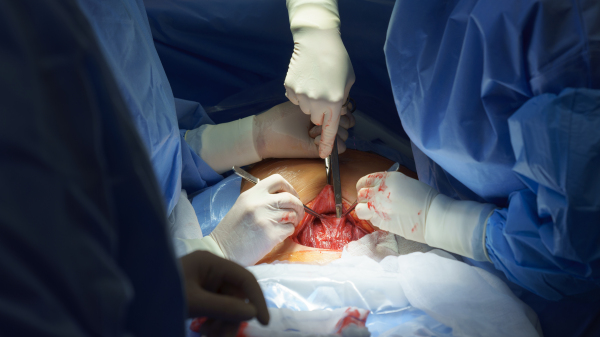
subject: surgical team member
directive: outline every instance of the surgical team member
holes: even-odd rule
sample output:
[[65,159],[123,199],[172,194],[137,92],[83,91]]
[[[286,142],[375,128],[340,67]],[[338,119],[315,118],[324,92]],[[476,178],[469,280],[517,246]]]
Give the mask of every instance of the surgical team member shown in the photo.
[[[290,103],[279,105],[262,114],[215,126],[198,103],[174,98],[153,42],[144,5],[141,0],[77,0],[89,20],[133,117],[134,122],[151,156],[152,163],[163,192],[178,255],[183,255],[193,250],[207,250],[243,265],[252,265],[293,232],[295,226],[304,215],[303,207],[293,187],[279,176],[266,179],[240,197],[231,210],[211,235],[203,238],[194,211],[188,198],[188,193],[194,193],[221,180],[221,173],[230,170],[233,165],[243,166],[271,157],[319,157],[318,145],[333,128],[332,137],[340,136],[338,147],[342,153],[345,148],[344,142],[348,135],[346,129],[354,125],[352,114],[341,116],[342,104],[354,78],[334,83],[314,83],[321,78],[331,79],[328,73],[310,71],[319,68],[314,63],[317,51],[313,41],[319,33],[312,31],[312,24],[323,24],[315,28],[327,29],[328,41],[341,41],[335,26],[339,21],[331,6],[290,2],[291,7],[296,8],[291,17],[297,18],[299,27],[304,24],[309,25],[301,33],[302,48],[295,57],[296,66],[291,68],[289,78],[296,78],[288,87],[288,95],[294,95],[307,113],[305,103],[338,112],[325,114],[320,110],[321,120],[303,114],[299,108]],[[336,58],[345,58],[347,76],[354,76],[346,53]],[[320,124],[324,115],[326,120],[324,126],[309,127],[311,119]],[[314,15],[318,17],[317,21],[311,21]],[[341,85],[339,93],[332,94]]]
[[340,115],[347,111],[341,107],[347,101],[350,90],[355,80],[355,74],[346,49],[341,39],[340,32],[340,20],[337,0],[286,0],[289,17],[290,25],[294,41],[294,50],[285,81],[286,95],[292,103],[299,105],[303,112],[311,115],[311,121],[316,125],[322,125],[322,134],[315,139],[319,144],[319,154],[321,158],[327,157],[331,152],[340,121]]
[[412,180],[399,173],[384,173],[363,177],[357,184],[359,203],[355,210],[360,218],[370,220],[377,226],[416,241],[444,249],[478,261],[489,261],[511,281],[548,300],[575,299],[599,300],[600,291],[600,126],[600,2],[596,0],[548,1],[427,0],[396,2],[388,31],[385,53],[398,111],[403,125],[412,142],[420,181]]
[[238,265],[205,252],[195,252],[176,260],[168,236],[163,199],[143,144],[133,124],[127,104],[104,58],[88,22],[74,0],[11,0],[0,2],[0,332],[2,336],[185,336],[184,317],[210,316],[205,328],[215,336],[235,336],[240,321],[255,317],[265,325],[270,318],[259,286],[252,274]]

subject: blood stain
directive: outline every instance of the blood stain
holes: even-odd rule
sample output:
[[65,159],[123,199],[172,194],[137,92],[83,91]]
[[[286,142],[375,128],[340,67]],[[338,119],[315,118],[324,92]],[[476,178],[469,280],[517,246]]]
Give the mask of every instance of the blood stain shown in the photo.
[[[348,243],[359,239],[365,235],[374,231],[374,228],[366,221],[359,219],[353,210],[343,218],[335,218],[335,201],[332,185],[326,185],[316,198],[306,205],[311,208],[316,212],[323,216],[319,219],[306,214],[305,216],[296,228],[295,232],[292,236],[292,240],[303,245],[316,248],[340,250]],[[347,202],[343,200],[343,208],[346,209],[351,205]]]

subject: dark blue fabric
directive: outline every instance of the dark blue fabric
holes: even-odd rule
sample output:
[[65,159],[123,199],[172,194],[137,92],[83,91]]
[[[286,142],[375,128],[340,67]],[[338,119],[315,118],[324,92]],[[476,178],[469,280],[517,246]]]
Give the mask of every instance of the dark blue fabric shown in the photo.
[[[80,5],[87,16],[94,30],[132,116],[137,129],[150,155],[153,166],[164,196],[168,215],[177,202],[182,188],[192,193],[200,186],[206,186],[207,182],[201,176],[206,175],[208,180],[213,181],[216,173],[198,157],[180,141],[180,129],[190,129],[199,125],[212,122],[198,103],[175,99],[154,45],[143,0],[79,0]],[[200,169],[210,169],[206,172],[190,172],[193,165]],[[182,177],[184,169],[187,176]]]
[[505,272],[511,280],[546,298],[557,299],[591,291],[600,292],[600,152],[600,91],[588,89],[565,89],[560,95],[542,94],[530,100],[509,118],[509,127],[516,160],[513,170],[526,183],[527,188],[511,194],[508,209],[493,216],[488,223],[487,233],[488,239],[487,246],[496,267]]
[[0,335],[8,336],[184,336],[184,297],[178,267],[167,236],[166,219],[161,194],[146,151],[132,123],[128,108],[97,43],[92,29],[75,1],[16,0],[0,2],[0,313]]
[[[495,212],[488,221],[486,246],[495,266],[513,282],[544,298],[552,300],[569,299],[598,300],[600,291],[600,135],[600,4],[597,0],[562,1],[425,0],[421,1],[398,1],[392,14],[385,51],[397,108],[404,127],[414,145],[417,170],[422,181],[455,198],[491,202],[504,208]],[[581,318],[567,321],[572,325],[556,335],[570,335],[576,322],[590,322],[589,316],[599,314],[597,310],[576,313]],[[566,317],[566,311],[543,312],[542,323],[548,327],[556,317]]]
[[182,172],[181,174],[182,184],[190,196],[200,191],[221,181],[223,177],[217,173],[192,150],[184,140],[186,130],[181,130],[182,158]]
[[179,128],[181,129],[190,130],[194,129],[204,124],[215,124],[206,113],[202,106],[196,102],[175,98],[175,105]]
[[191,130],[205,124],[214,124],[203,108],[199,103],[175,98],[175,103],[178,122],[180,129],[180,137],[182,161],[181,182],[182,186],[190,196],[209,186],[216,184],[224,178],[217,173],[195,153],[185,141],[185,134],[187,130]]
[[[219,0],[191,1],[183,0],[144,0],[157,50],[176,97],[200,102],[214,121],[218,123],[225,122],[255,114],[287,100],[283,85],[293,48],[293,43],[285,1],[261,0],[250,1],[244,0],[223,1]],[[395,108],[383,52],[386,31],[394,3],[394,0],[345,0],[339,2],[342,37],[352,62],[357,80],[349,94],[357,101],[359,109],[405,137]]]

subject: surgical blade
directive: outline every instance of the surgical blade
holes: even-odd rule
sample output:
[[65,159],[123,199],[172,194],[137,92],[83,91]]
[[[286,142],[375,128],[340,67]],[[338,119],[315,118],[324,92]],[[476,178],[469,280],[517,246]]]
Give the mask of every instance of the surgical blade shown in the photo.
[[331,174],[332,175],[331,180],[333,186],[335,203],[336,213],[336,218],[341,218],[343,211],[342,199],[341,190],[340,171],[339,164],[339,158],[337,146],[337,136],[334,142],[332,152],[330,156]]
[[252,183],[257,184],[260,182],[260,179],[252,175],[246,171],[237,166],[233,166],[232,168],[235,173],[239,176],[247,180]]
[[[239,176],[254,184],[258,184],[260,181],[260,179],[252,175],[238,166],[233,166],[233,171]],[[322,216],[307,206],[303,204],[304,210],[309,214],[318,218],[322,218]]]

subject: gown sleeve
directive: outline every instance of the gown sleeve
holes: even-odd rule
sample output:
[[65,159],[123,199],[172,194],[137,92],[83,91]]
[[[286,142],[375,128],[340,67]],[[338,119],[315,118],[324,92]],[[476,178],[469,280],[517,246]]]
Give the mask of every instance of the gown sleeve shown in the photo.
[[513,170],[528,188],[511,193],[508,207],[495,211],[488,221],[486,232],[486,247],[490,258],[496,268],[504,272],[510,280],[547,299],[556,300],[567,297],[588,297],[592,291],[598,297],[600,278],[600,90],[567,88],[556,94],[541,94],[531,99],[509,118],[510,137],[516,160]]
[[190,196],[201,190],[217,183],[224,178],[212,169],[189,145],[185,139],[186,132],[197,128],[203,125],[213,125],[214,123],[199,103],[191,101],[175,98],[175,105],[180,133],[180,138],[182,159],[181,186]]

